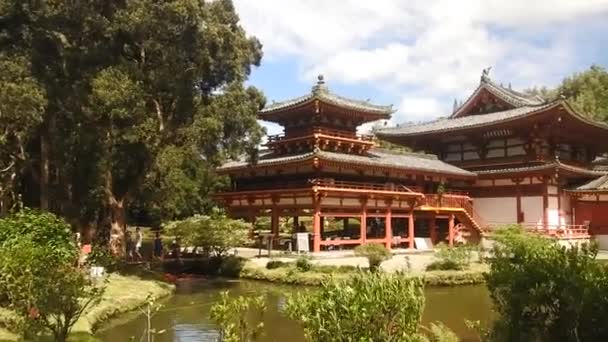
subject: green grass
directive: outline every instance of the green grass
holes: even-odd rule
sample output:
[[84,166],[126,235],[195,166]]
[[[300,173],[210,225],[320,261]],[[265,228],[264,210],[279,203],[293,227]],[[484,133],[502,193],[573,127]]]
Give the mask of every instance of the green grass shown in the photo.
[[[312,270],[305,272],[299,271],[290,263],[278,268],[272,269],[267,269],[263,267],[257,266],[252,263],[247,263],[242,270],[240,274],[240,278],[259,280],[285,284],[311,286],[319,286],[325,281],[331,278],[338,279],[346,279],[360,270],[352,267],[314,266]],[[485,281],[483,274],[488,271],[487,265],[479,264],[472,264],[469,268],[464,270],[432,271],[406,273],[406,276],[423,278],[427,286],[451,286],[477,284],[484,283]]]
[[[132,276],[124,276],[115,274],[111,274],[108,279],[103,297],[100,303],[93,307],[88,309],[75,325],[72,331],[71,341],[79,342],[92,341],[97,341],[92,335],[96,328],[100,323],[109,319],[119,314],[133,310],[145,303],[148,295],[158,298],[169,296],[173,291],[175,286],[158,281],[152,280],[144,280],[138,277]],[[0,328],[0,341],[17,341],[19,337],[7,330],[17,318],[13,313],[5,309],[0,309],[0,323],[5,329]]]

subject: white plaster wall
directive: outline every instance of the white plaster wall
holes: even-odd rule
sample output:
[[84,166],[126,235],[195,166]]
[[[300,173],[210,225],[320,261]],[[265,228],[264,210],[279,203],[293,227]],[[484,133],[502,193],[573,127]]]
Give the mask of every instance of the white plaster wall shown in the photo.
[[558,197],[548,197],[548,208],[551,209],[558,209]]
[[543,218],[543,201],[542,196],[535,196],[531,197],[521,197],[521,209],[524,214],[524,224],[536,224],[539,220]]
[[608,235],[594,235],[593,238],[594,239],[598,242],[598,245],[599,249],[604,250],[608,250]]
[[474,205],[475,209],[485,222],[493,225],[508,224],[517,223],[517,213],[516,215],[517,206],[515,197],[504,197],[500,198],[474,198]]
[[548,194],[552,194],[554,195],[558,193],[558,189],[557,186],[553,185],[549,185],[547,188]]

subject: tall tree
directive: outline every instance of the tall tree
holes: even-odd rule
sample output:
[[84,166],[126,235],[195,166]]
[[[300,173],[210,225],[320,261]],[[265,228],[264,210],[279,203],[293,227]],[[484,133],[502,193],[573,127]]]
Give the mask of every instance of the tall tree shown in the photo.
[[27,147],[42,122],[43,112],[46,105],[46,98],[44,90],[38,82],[31,75],[29,62],[27,58],[13,54],[12,56],[0,53],[0,216],[7,213],[8,209],[17,202],[18,187],[24,173],[31,165]]
[[97,73],[92,83],[92,104],[96,111],[96,126],[104,152],[104,190],[106,203],[111,213],[111,245],[115,253],[123,249],[122,243],[126,221],[126,209],[154,170],[159,177],[175,174],[164,168],[168,159],[181,158],[183,167],[186,159],[200,161],[197,165],[211,167],[226,157],[240,153],[248,146],[257,144],[261,136],[261,130],[255,120],[255,115],[264,102],[263,96],[256,89],[242,87],[253,65],[258,65],[261,58],[261,44],[254,38],[249,38],[238,24],[239,19],[230,0],[207,2],[196,0],[180,0],[160,2],[145,0],[133,0],[117,12],[109,30],[120,52],[115,64]]
[[[111,227],[116,252],[121,251],[126,219],[126,207],[136,199],[150,207],[160,207],[162,214],[170,217],[200,211],[200,206],[208,206],[207,194],[218,180],[211,171],[221,161],[249,150],[259,142],[262,132],[254,117],[265,100],[259,90],[243,86],[253,66],[259,65],[262,56],[261,44],[242,29],[231,1],[177,0],[94,0],[81,2],[0,0],[0,51],[12,58],[20,53],[29,64],[32,78],[46,95],[44,109],[28,134],[29,142],[25,149],[33,166],[23,172],[21,192],[29,205],[45,207],[48,201],[51,210],[68,217],[73,224],[85,225],[89,223]],[[3,152],[1,160],[9,160]]]
[[597,65],[593,65],[587,70],[583,72],[575,74],[565,79],[559,87],[558,91],[565,96],[576,110],[598,120],[604,121],[608,121],[608,71],[604,67]]

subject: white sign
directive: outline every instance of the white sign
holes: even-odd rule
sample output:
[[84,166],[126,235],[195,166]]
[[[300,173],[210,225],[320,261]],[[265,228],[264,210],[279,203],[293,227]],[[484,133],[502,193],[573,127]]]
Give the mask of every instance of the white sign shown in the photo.
[[432,243],[430,238],[414,238],[415,245],[416,249],[421,250],[427,250],[431,248],[432,248]]
[[309,234],[307,233],[296,233],[296,244],[297,252],[309,252]]

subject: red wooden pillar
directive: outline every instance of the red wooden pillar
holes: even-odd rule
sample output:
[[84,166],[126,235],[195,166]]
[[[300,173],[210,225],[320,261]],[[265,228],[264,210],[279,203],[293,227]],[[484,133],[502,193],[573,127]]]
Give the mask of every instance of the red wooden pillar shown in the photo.
[[437,230],[436,219],[435,215],[432,215],[429,225],[430,238],[432,243],[435,244],[437,240]]
[[274,239],[278,238],[279,232],[279,212],[276,207],[272,207],[271,218],[271,232],[273,236]]
[[410,212],[410,215],[408,221],[408,231],[409,243],[408,248],[410,249],[414,249],[414,212],[413,208]]
[[360,240],[361,244],[365,244],[366,242],[367,236],[367,225],[366,227],[367,221],[367,210],[366,205],[367,207],[367,201],[366,199],[362,199],[362,203],[360,221]]
[[449,246],[453,246],[454,242],[454,234],[455,236],[454,228],[455,222],[454,224],[455,217],[452,213],[451,215],[450,213],[448,226],[449,242]]
[[320,252],[321,232],[321,222],[320,201],[319,197],[314,199],[313,223],[313,252]]
[[393,236],[392,227],[392,211],[391,204],[389,201],[387,204],[387,208],[385,220],[385,244],[387,249],[391,249],[392,247],[392,240]]

